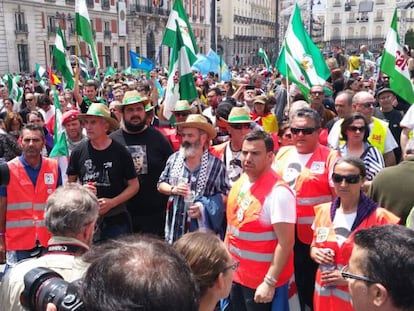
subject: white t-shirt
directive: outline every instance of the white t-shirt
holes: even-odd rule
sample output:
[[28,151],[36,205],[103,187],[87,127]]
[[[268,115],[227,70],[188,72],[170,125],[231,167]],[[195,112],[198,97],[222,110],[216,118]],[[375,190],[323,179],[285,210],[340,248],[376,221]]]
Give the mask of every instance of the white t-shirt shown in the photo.
[[335,230],[337,243],[340,246],[344,243],[351,233],[352,226],[355,220],[356,216],[356,211],[352,213],[346,214],[345,214],[337,208],[333,222],[333,226]]
[[403,127],[411,129],[414,129],[414,105],[411,105],[410,107],[404,116],[400,123],[400,126]]

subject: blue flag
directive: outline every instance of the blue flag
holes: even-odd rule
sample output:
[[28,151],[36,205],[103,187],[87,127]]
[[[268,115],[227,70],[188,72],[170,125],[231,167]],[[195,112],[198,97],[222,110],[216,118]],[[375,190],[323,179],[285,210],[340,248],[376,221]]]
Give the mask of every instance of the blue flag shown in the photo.
[[148,59],[130,50],[129,52],[130,56],[130,61],[132,70],[133,69],[140,69],[145,71],[149,71],[153,70],[154,66],[154,65],[151,60]]

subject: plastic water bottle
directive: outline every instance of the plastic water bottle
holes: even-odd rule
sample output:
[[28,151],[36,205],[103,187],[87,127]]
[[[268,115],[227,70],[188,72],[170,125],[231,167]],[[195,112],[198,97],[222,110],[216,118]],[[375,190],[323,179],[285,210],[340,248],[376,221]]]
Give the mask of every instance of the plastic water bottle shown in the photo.
[[[325,265],[321,265],[323,264],[319,265],[319,270],[320,268],[321,272],[326,271],[332,271],[336,269],[336,265],[335,264]],[[328,248],[327,247],[324,251],[329,254],[329,253],[333,255],[334,255],[334,251],[332,249]],[[322,286],[326,289],[333,289],[336,287],[334,286]]]

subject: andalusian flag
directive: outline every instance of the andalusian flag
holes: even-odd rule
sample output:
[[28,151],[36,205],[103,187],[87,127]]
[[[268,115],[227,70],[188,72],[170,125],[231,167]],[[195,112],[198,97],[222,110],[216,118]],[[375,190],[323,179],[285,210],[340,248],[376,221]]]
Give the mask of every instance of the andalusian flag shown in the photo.
[[181,0],[175,0],[174,4],[167,22],[166,29],[162,40],[162,44],[169,47],[173,48],[177,37],[176,33],[177,29],[176,24],[177,21],[179,26],[178,29],[181,34],[184,45],[186,47],[189,60],[191,65],[197,60],[197,56],[198,50],[195,38],[190,25],[187,15],[183,6]]
[[258,54],[257,54],[258,56],[263,58],[264,60],[267,71],[270,72],[270,62],[266,53],[264,49],[263,48],[259,48]]
[[311,38],[305,29],[301,18],[299,6],[296,4],[286,33],[276,66],[280,73],[291,81],[297,84],[304,96],[308,97],[311,85],[324,85],[327,79],[330,75],[330,71],[318,47],[313,43]]
[[390,78],[390,87],[393,91],[410,104],[414,103],[414,94],[413,85],[410,79],[410,75],[408,70],[407,61],[404,57],[403,48],[400,43],[397,26],[397,10],[395,9],[391,25],[387,35],[383,53],[382,55],[380,67],[381,71],[388,75]]
[[48,86],[47,79],[47,72],[45,68],[37,63],[35,63],[35,67],[36,79],[37,79],[39,84],[45,92]]
[[57,29],[55,41],[55,45],[53,49],[53,53],[55,60],[56,64],[56,68],[61,74],[66,84],[65,88],[73,90],[74,88],[74,83],[72,65],[71,67],[70,61],[66,54],[66,43],[62,32],[59,26]]
[[76,0],[75,10],[76,32],[79,36],[81,36],[84,41],[88,44],[93,64],[96,69],[100,68],[99,59],[96,50],[95,43],[93,38],[93,34],[92,27],[87,8],[85,0]]
[[58,97],[58,93],[55,86],[53,88],[54,102],[55,109],[54,140],[54,146],[50,153],[49,157],[65,156],[69,155],[66,138],[65,130],[62,124],[62,115],[63,115],[61,106]]
[[15,101],[19,103],[21,102],[23,93],[22,89],[18,86],[17,81],[17,76],[13,77],[9,72],[7,75],[7,81],[9,97]]
[[[181,99],[187,100],[190,102],[199,96],[198,95],[195,85],[194,78],[189,58],[188,51],[186,47],[180,31],[176,31],[176,42],[172,50],[166,93],[164,112],[164,118],[170,119],[174,107],[176,102]],[[180,27],[177,20],[176,25],[177,29]]]

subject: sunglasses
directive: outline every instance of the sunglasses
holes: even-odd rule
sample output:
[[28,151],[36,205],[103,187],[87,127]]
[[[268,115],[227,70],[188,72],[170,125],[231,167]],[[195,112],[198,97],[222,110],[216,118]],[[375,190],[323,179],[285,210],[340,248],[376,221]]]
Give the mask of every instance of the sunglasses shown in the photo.
[[360,127],[356,126],[349,126],[347,130],[349,130],[353,132],[358,132],[356,131],[363,132],[365,131],[365,126]]
[[290,129],[292,134],[297,135],[301,132],[305,135],[310,135],[315,132],[318,128],[292,128]]
[[368,102],[366,103],[362,103],[358,105],[365,107],[363,108],[370,108],[374,106],[375,106],[376,103],[374,102]]
[[361,180],[361,176],[359,175],[354,174],[350,175],[343,175],[335,173],[332,174],[332,179],[334,183],[341,183],[344,179],[346,183],[351,184],[356,184]]
[[223,273],[224,272],[230,269],[234,271],[236,271],[239,266],[240,261],[239,263],[239,261],[235,261],[232,265],[227,266],[223,269]]
[[33,101],[33,98],[28,98],[30,99],[26,99],[26,101]]
[[311,91],[310,93],[313,95],[321,95],[325,93],[322,91]]
[[174,112],[174,116],[181,117],[187,117],[189,114],[190,113],[184,112]]
[[245,129],[250,129],[251,127],[250,123],[233,123],[229,125],[234,129],[238,130]]
[[370,283],[378,283],[374,281],[367,277],[354,274],[350,273],[349,270],[348,266],[344,266],[341,271],[341,275],[344,279],[348,280],[349,279],[353,279]]

